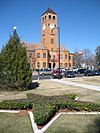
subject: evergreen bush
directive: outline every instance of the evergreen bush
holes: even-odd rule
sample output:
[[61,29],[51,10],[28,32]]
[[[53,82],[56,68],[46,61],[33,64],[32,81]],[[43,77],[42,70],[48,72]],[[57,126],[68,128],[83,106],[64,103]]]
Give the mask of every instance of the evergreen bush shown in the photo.
[[26,47],[25,47],[21,45],[19,37],[15,29],[13,32],[13,34],[4,48],[3,48],[0,54],[0,70],[1,68],[0,73],[1,73],[0,82],[0,87],[3,88],[10,90],[27,90],[29,85],[32,83],[32,73],[31,71],[29,62],[27,54]]

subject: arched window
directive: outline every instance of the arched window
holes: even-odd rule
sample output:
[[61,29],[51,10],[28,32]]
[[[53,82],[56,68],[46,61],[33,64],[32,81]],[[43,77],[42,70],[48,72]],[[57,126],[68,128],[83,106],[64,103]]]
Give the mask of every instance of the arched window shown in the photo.
[[53,48],[51,48],[51,51],[53,51]]
[[46,15],[45,18],[46,20]]
[[55,20],[55,16],[53,16],[53,20]]
[[51,19],[51,15],[49,15],[48,18]]
[[44,21],[44,17],[42,17],[43,22]]
[[67,53],[65,56],[65,59],[67,59]]
[[55,39],[51,38],[50,43],[53,44],[54,44],[54,40]]
[[67,63],[65,63],[65,67],[67,67]]

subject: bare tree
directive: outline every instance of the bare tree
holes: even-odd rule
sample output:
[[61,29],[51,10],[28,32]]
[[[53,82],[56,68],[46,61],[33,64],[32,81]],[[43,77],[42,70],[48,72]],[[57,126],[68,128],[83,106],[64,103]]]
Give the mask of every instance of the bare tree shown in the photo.
[[83,56],[82,61],[85,65],[90,67],[95,66],[95,57],[93,53],[92,53],[90,49],[84,49],[83,52]]
[[95,51],[96,53],[96,54],[95,58],[97,63],[100,63],[100,46],[98,46]]
[[81,67],[83,55],[82,51],[78,50],[76,50],[74,54],[74,66],[78,68]]

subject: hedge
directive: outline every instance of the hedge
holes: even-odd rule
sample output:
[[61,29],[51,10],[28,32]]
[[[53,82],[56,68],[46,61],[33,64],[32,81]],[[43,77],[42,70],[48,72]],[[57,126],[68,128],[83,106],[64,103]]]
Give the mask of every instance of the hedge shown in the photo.
[[75,94],[71,94],[58,96],[45,96],[32,93],[28,93],[27,95],[27,99],[12,100],[8,100],[0,102],[0,109],[32,109],[33,113],[34,113],[34,117],[35,121],[37,124],[38,125],[45,125],[55,114],[59,109],[65,109],[65,108],[69,110],[80,111],[100,111],[100,104],[97,104],[88,102],[76,101],[74,100],[76,96]]
[[69,110],[80,111],[100,111],[100,104],[96,104],[88,102],[76,101],[73,99],[67,98],[69,97],[65,95],[63,96],[51,96],[51,97],[33,94],[30,96],[34,95],[35,96],[35,100],[33,100],[33,110],[35,122],[38,124],[36,125],[45,125],[55,114],[59,109],[65,109],[65,108]]
[[16,109],[32,109],[33,103],[31,100],[23,99],[19,99],[17,100],[8,100],[0,102],[0,109],[11,109],[9,110]]

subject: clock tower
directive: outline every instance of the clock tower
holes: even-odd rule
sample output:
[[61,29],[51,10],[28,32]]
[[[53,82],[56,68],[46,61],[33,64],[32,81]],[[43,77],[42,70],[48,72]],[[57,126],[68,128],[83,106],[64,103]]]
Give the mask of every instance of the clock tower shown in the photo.
[[42,32],[41,42],[45,47],[46,48],[51,51],[57,51],[58,36],[58,31],[56,27],[57,27],[57,15],[52,9],[48,8],[47,11],[44,12],[41,17]]

